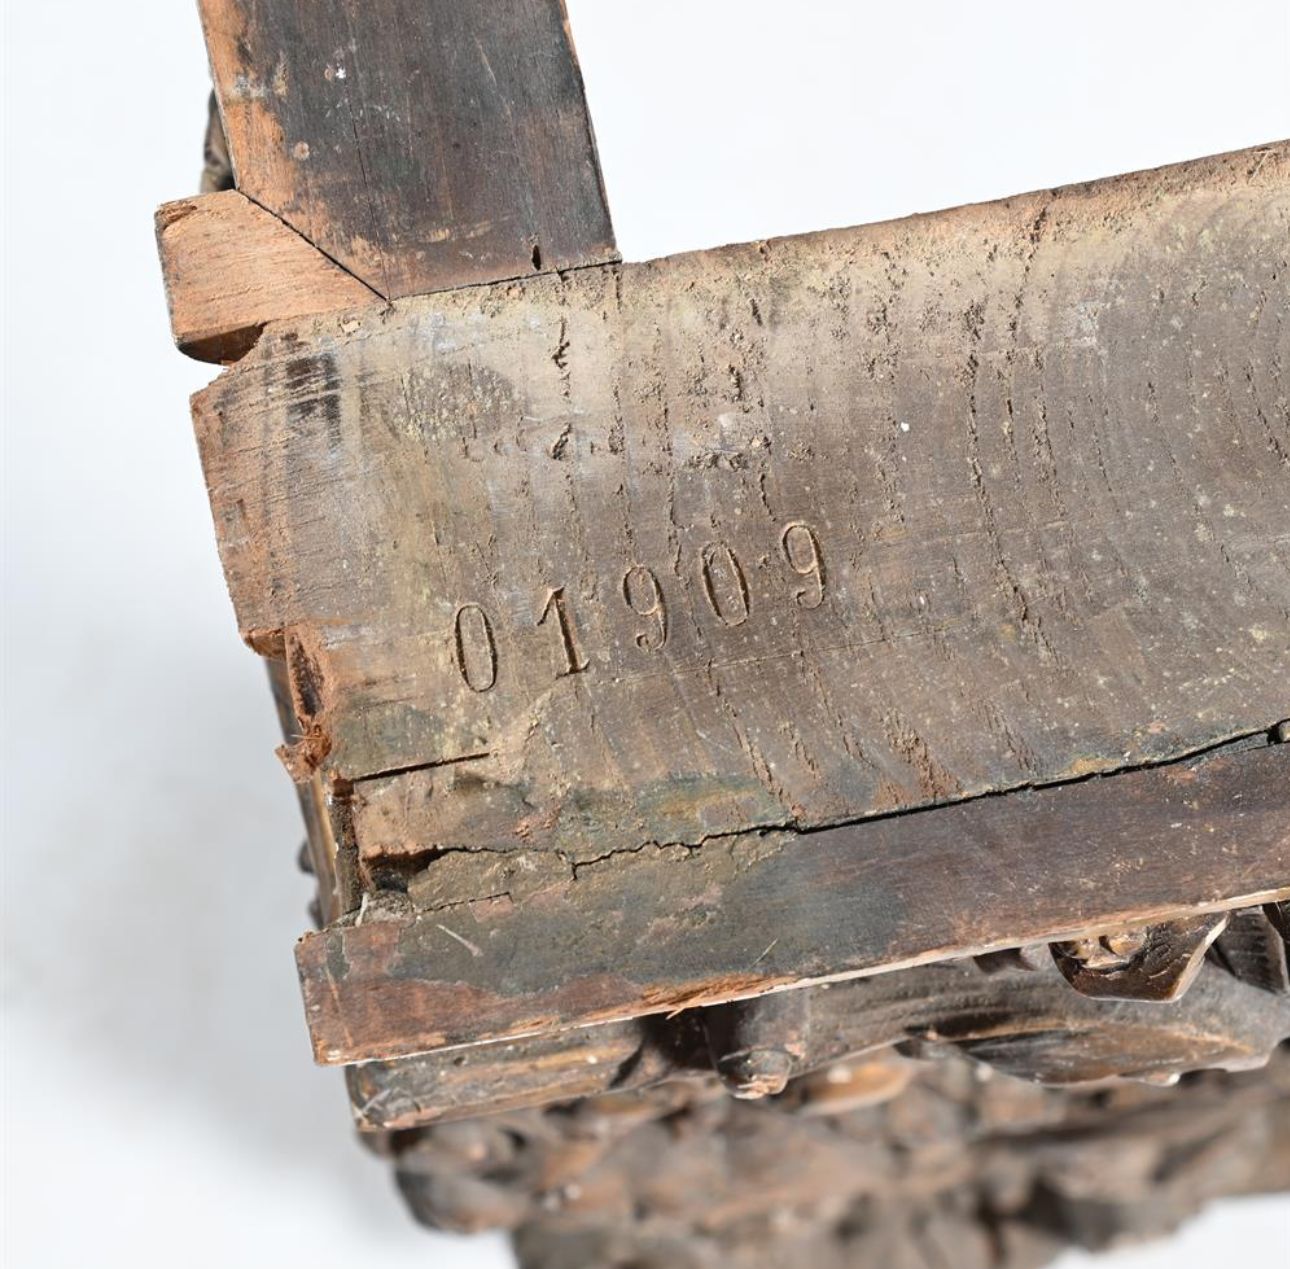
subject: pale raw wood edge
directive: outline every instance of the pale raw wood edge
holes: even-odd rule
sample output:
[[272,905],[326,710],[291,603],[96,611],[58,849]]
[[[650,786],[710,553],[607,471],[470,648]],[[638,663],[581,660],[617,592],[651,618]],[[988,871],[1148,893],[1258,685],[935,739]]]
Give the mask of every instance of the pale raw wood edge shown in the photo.
[[159,208],[154,219],[175,344],[186,354],[201,361],[227,365],[245,355],[255,344],[267,323],[380,304],[380,297],[276,217],[235,190],[172,201]]

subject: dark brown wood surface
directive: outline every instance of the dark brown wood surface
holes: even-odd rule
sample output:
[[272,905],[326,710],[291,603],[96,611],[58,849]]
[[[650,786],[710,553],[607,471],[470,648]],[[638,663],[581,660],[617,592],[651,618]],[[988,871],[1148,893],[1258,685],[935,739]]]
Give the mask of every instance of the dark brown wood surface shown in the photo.
[[1122,929],[1215,909],[1260,903],[1290,895],[1290,745],[1239,746],[1170,765],[807,834],[770,833],[713,840],[698,848],[647,846],[547,872],[540,857],[530,892],[413,911],[364,913],[302,939],[297,953],[316,1058],[323,1063],[350,1063],[718,1002],[782,987],[1104,930]]
[[[561,0],[200,0],[238,192],[166,207],[158,222],[177,340],[193,355],[242,363],[195,403],[220,544],[245,639],[269,660],[327,925],[297,952],[317,1057],[346,1063],[356,1115],[422,1221],[453,1229],[511,1228],[528,1266],[924,1266],[1033,1269],[1067,1239],[1096,1244],[1166,1228],[1205,1195],[1285,1184],[1283,1062],[1261,1079],[1190,1083],[1187,1112],[1146,1092],[1053,1095],[997,1074],[1062,1084],[1259,1064],[1287,1033],[1290,815],[1290,701],[1289,144],[903,222],[619,268]],[[227,187],[222,128],[211,128],[209,180]],[[505,279],[507,284],[410,301],[400,298]],[[752,1116],[736,1096],[775,1094]]]
[[[753,1004],[801,1000],[808,1017],[787,1073],[793,1079],[899,1045],[969,1053],[994,1070],[1053,1085],[1081,1085],[1117,1076],[1154,1077],[1205,1067],[1243,1069],[1261,1062],[1290,1032],[1290,995],[1269,993],[1213,964],[1206,964],[1189,994],[1163,1010],[1157,1002],[1092,1000],[1070,989],[1048,956],[1040,969],[985,972],[970,962],[924,966],[761,998]],[[352,1066],[346,1072],[357,1125],[365,1131],[400,1131],[432,1123],[656,1086],[666,1081],[710,1076],[712,1067],[704,1034],[706,1010],[578,1028],[556,1034]],[[1255,933],[1268,929],[1268,922],[1252,909],[1240,915]]]
[[340,831],[370,863],[461,849],[554,849],[577,861],[656,841],[696,846],[715,833],[819,826],[1175,757],[1290,717],[1290,431],[1284,367],[1290,360],[1290,149],[1275,147],[883,225],[419,299],[358,315],[277,325],[195,405],[227,578],[246,637],[287,647],[304,733],[293,771],[353,790]]
[[616,253],[577,62],[560,0],[200,0],[207,44],[238,190],[287,223],[381,296],[390,298],[615,259]]

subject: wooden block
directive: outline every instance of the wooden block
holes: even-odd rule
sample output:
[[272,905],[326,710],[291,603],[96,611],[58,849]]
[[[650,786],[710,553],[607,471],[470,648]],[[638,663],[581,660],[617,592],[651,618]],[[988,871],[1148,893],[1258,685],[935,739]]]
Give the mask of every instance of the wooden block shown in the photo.
[[575,867],[517,903],[507,895],[392,919],[350,919],[301,940],[297,953],[316,1058],[322,1063],[351,1063],[716,1003],[781,988],[1013,946],[1126,928],[1290,896],[1290,745],[1236,746],[1180,763],[806,834],[747,835],[708,842],[700,848],[639,846]]
[[1264,913],[1251,911],[1233,916],[1214,948],[1215,959],[1234,974],[1268,992],[1278,995],[1290,995],[1290,954],[1285,941]]
[[389,298],[616,259],[592,132],[562,0],[342,0],[200,0],[207,43],[237,187],[381,295]]
[[229,363],[245,355],[268,323],[338,310],[369,307],[378,298],[371,289],[341,269],[296,232],[238,192],[229,191],[171,202],[156,213],[156,231],[175,342],[182,351],[201,361]]
[[1290,422],[1283,371],[1290,357],[1290,147],[1280,146],[887,224],[411,300],[363,314],[279,325],[194,404],[225,569],[245,637],[286,646],[303,738],[292,765],[347,797],[342,835],[372,867],[460,850],[560,852],[570,860],[757,829],[808,829],[1168,759],[1267,727],[1290,714]]

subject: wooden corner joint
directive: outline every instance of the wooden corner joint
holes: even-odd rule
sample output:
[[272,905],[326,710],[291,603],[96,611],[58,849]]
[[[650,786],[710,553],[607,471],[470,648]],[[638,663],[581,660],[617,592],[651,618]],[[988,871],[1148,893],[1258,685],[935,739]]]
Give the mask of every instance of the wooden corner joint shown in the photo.
[[[193,402],[222,556],[244,637],[267,660],[305,819],[321,927],[296,954],[316,1059],[345,1066],[359,1126],[376,1132],[692,1079],[809,1117],[899,1096],[917,1059],[957,1052],[1002,1072],[1056,1085],[1256,1066],[1290,1033],[1290,750],[1284,717],[1287,578],[1266,558],[1290,507],[1282,383],[1290,144],[903,221],[609,269],[617,256],[563,0],[470,5],[434,0],[357,18],[349,0],[200,0],[219,108],[216,166],[238,189],[165,205],[156,224],[176,344],[196,359],[239,364]],[[459,1155],[410,1189],[421,1214],[466,1226],[524,1215],[461,1170]]]
[[[219,111],[212,125],[214,148],[231,161],[238,188],[165,204],[155,219],[176,342],[198,360],[228,364],[246,355],[268,323],[384,303],[399,298],[618,260],[579,69],[560,0],[537,0],[485,9],[444,4],[421,7],[412,20],[353,23],[337,0],[322,0],[302,8],[279,1],[251,6],[243,0],[202,0],[201,7]],[[444,48],[474,46],[479,58],[444,58]],[[339,53],[337,31],[350,32]]]
[[200,361],[225,364],[239,360],[254,346],[265,326],[274,321],[305,318],[333,311],[366,308],[382,301],[370,288],[335,263],[288,225],[237,191],[226,191],[169,202],[156,212],[156,232],[175,344],[185,353]]
[[617,259],[582,80],[561,0],[534,0],[498,5],[463,5],[451,0],[409,6],[399,15],[360,21],[343,0],[271,1],[201,0],[200,7],[223,129],[239,190],[301,231],[327,256],[380,295],[392,299]]

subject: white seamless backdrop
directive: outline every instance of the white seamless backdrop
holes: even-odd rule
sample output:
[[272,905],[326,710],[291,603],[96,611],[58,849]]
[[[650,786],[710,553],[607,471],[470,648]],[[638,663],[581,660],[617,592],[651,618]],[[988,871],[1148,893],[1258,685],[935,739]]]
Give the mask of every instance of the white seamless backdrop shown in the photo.
[[[185,402],[212,374],[171,350],[151,230],[153,206],[195,188],[207,71],[192,0],[30,0],[5,6],[4,671],[4,1249],[13,1269],[418,1266],[495,1269],[512,1263],[502,1239],[460,1240],[421,1233],[405,1217],[382,1166],[351,1140],[339,1075],[311,1067],[290,954],[309,892],[292,859],[301,832],[291,790],[273,755],[275,723],[259,665],[239,644],[222,584]],[[628,260],[773,234],[873,220],[1183,159],[1290,135],[1290,11],[1283,0],[909,3],[888,5],[799,0],[569,0],[622,251]],[[1220,1256],[1271,1265],[1290,1242],[1290,1202],[1283,1198],[1222,1205],[1168,1245],[1109,1257],[1105,1269],[1208,1269]]]

